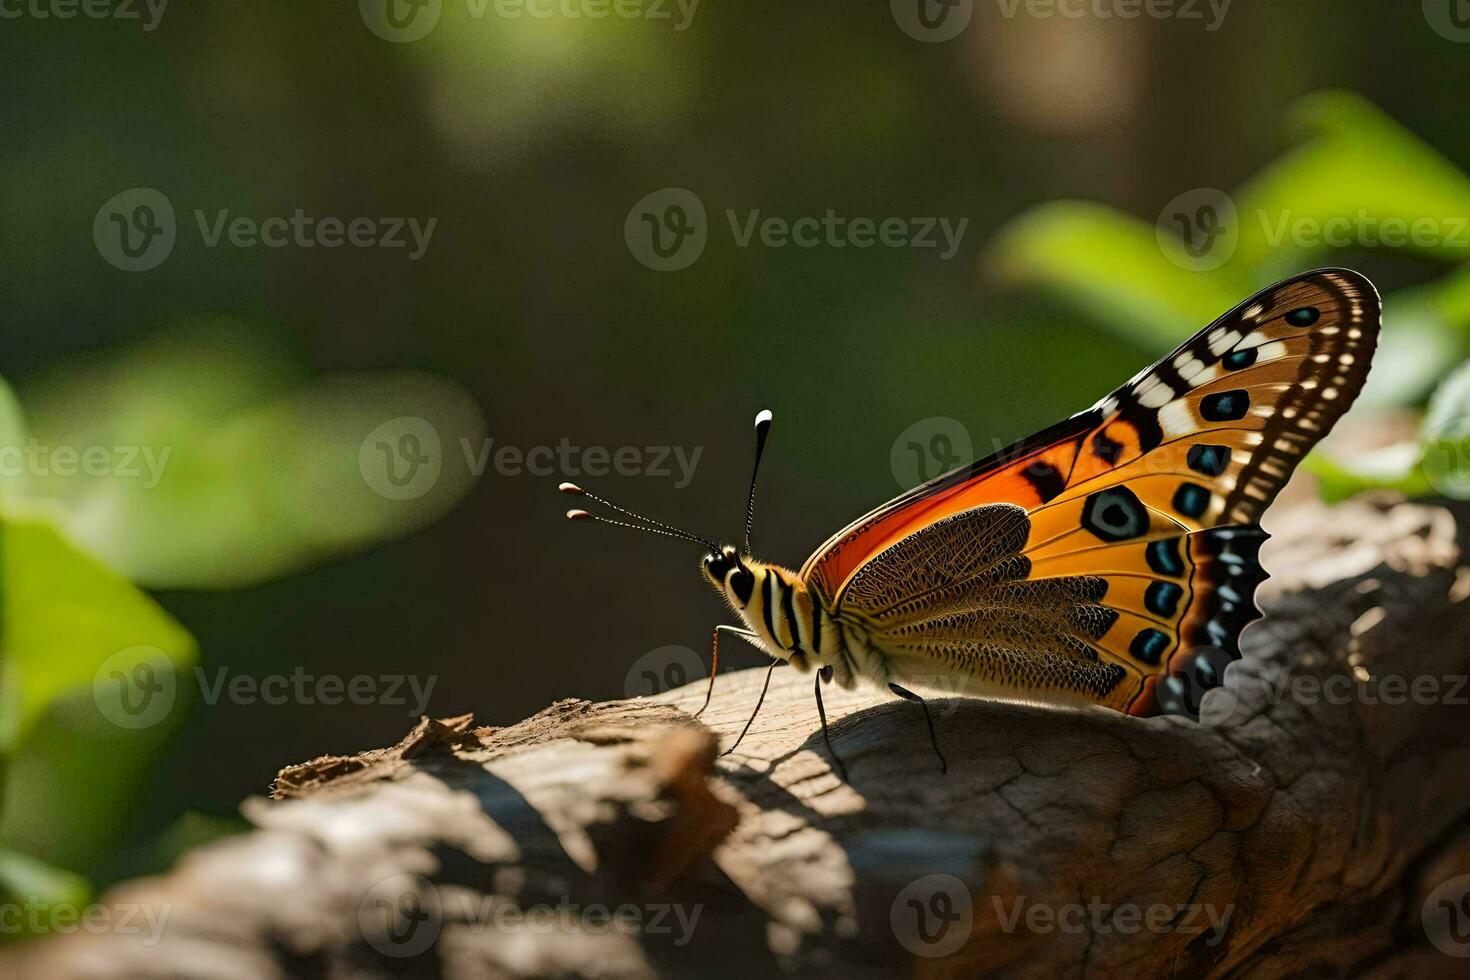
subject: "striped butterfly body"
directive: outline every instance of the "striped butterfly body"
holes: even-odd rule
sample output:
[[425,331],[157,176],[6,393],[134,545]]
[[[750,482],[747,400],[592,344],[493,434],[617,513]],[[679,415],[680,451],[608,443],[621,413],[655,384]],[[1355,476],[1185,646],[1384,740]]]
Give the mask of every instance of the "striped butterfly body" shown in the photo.
[[[1371,282],[1349,270],[1322,270],[1284,280],[1245,301],[1087,410],[976,463],[953,471],[886,503],[835,534],[797,571],[754,560],[744,548],[710,546],[702,571],[745,623],[740,632],[779,661],[850,688],[861,679],[923,702],[901,685],[953,682],[961,692],[1047,702],[1091,702],[1136,715],[1175,713],[1197,718],[1202,692],[1221,683],[1245,625],[1258,617],[1253,591],[1266,576],[1257,558],[1264,535],[1257,522],[1304,454],[1331,429],[1361,390],[1375,346],[1381,310]],[[758,459],[770,413],[757,422]],[[662,533],[695,537],[661,523]]]

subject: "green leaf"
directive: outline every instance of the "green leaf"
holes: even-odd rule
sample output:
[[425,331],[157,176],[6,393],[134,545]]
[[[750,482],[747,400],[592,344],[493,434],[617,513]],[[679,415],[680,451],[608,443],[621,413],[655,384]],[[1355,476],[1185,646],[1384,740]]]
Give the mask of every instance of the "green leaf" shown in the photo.
[[987,261],[993,272],[1004,281],[1045,286],[1091,313],[1120,334],[1149,349],[1175,344],[1243,299],[1250,287],[1225,268],[1210,272],[1193,272],[1170,261],[1161,248],[1155,227],[1108,206],[1084,201],[1060,201],[1038,206],[1015,218],[992,242]]
[[80,909],[90,898],[89,883],[82,877],[50,866],[28,855],[6,848],[0,848],[0,899],[9,909],[21,911],[20,915],[11,914],[7,929],[0,930],[0,942],[20,940],[46,931],[45,923],[55,920],[47,911],[61,905],[71,909]]
[[[1305,136],[1300,145],[1239,188],[1234,197],[1241,225],[1236,257],[1268,279],[1278,279],[1335,250],[1326,234],[1330,220],[1353,248],[1372,247],[1398,225],[1406,231],[1401,248],[1441,260],[1463,261],[1470,236],[1463,217],[1470,214],[1470,178],[1417,136],[1363,98],[1349,91],[1329,90],[1312,94],[1296,102],[1290,113],[1293,128]],[[1416,220],[1424,230],[1417,240],[1413,233]]]
[[3,536],[0,657],[6,667],[0,710],[6,717],[5,810],[0,816],[0,839],[55,866],[92,871],[116,844],[130,812],[120,802],[129,798],[162,742],[182,719],[179,676],[198,660],[194,639],[146,595],[97,559],[76,548],[50,521],[9,514],[0,525]]
[[7,713],[13,712],[12,739],[23,739],[41,713],[61,694],[83,689],[89,697],[103,667],[125,673],[146,662],[159,672],[189,668],[198,660],[194,639],[150,598],[106,565],[79,549],[47,520],[9,515],[0,524],[4,544],[0,558],[1,618],[0,657],[7,663],[8,681],[4,701]]
[[[79,544],[137,582],[149,588],[240,588],[301,570],[412,532],[441,516],[460,500],[477,477],[471,464],[483,449],[484,423],[475,401],[455,382],[427,372],[403,371],[336,375],[304,383],[280,356],[217,330],[174,335],[100,368],[62,374],[39,386],[29,404],[35,438],[45,447],[70,447],[72,464],[64,474],[56,464],[27,482],[30,498],[50,504],[58,520]],[[90,452],[105,464],[83,473],[75,461]]]
[[1425,480],[1438,494],[1457,499],[1470,499],[1470,362],[1458,367],[1438,388],[1431,400],[1421,427],[1422,453],[1421,471]]
[[1467,351],[1466,329],[1470,321],[1470,290],[1465,289],[1470,280],[1463,268],[1455,273],[1428,285],[1398,290],[1384,297],[1383,326],[1373,365],[1357,404],[1370,407],[1407,406],[1421,403],[1443,375],[1446,364],[1457,363]]

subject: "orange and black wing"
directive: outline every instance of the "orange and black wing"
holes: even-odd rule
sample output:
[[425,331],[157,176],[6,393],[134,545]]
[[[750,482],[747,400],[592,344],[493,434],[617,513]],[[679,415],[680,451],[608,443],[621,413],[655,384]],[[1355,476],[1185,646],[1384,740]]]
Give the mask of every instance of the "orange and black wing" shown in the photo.
[[[1042,654],[1076,660],[1094,687],[1111,677],[1107,691],[1088,689],[1090,699],[1136,714],[1197,713],[1200,689],[1220,682],[1225,662],[1237,657],[1240,630],[1258,615],[1252,595],[1264,575],[1256,553],[1265,536],[1256,523],[1299,461],[1350,406],[1363,384],[1376,342],[1381,308],[1373,285],[1353,271],[1323,270],[1285,280],[1251,297],[1090,409],[990,457],[932,481],[879,508],[837,534],[805,564],[802,574],[834,607],[865,615],[897,657],[934,658],[963,666],[1023,663]],[[1002,536],[1016,546],[1004,559],[1005,576],[949,566],[941,604],[896,601],[910,575],[912,593],[933,592],[935,557],[977,536]],[[1001,673],[1001,681],[1044,698],[1049,688]],[[924,541],[929,561],[913,560],[915,543]]]

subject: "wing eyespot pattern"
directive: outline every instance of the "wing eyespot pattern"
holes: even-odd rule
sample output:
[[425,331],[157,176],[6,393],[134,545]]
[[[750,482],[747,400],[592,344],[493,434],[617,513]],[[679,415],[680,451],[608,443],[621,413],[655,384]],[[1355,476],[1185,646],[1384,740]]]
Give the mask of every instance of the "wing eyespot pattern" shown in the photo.
[[1258,355],[1258,348],[1252,347],[1235,351],[1225,356],[1222,360],[1222,364],[1229,370],[1241,370],[1251,366],[1256,362]]
[[1112,542],[1121,541],[1136,537],[1146,532],[1149,526],[1147,509],[1132,490],[1119,486],[1100,491],[1089,496],[1084,506],[1081,525],[1102,540]]
[[1250,401],[1248,393],[1243,389],[1234,389],[1206,396],[1199,402],[1199,411],[1202,418],[1211,422],[1237,421],[1243,418],[1249,409]]
[[1150,542],[1146,550],[1146,560],[1149,567],[1158,574],[1173,577],[1181,576],[1185,570],[1180,551],[1181,538],[1173,537]]
[[1182,588],[1174,582],[1156,581],[1151,583],[1145,592],[1145,607],[1152,613],[1164,619],[1172,619],[1176,614],[1179,601],[1183,594]]
[[1169,646],[1171,641],[1168,635],[1153,627],[1147,627],[1137,632],[1129,649],[1132,656],[1139,661],[1150,666],[1157,666],[1164,652]]
[[1180,485],[1173,498],[1172,503],[1175,510],[1179,513],[1195,520],[1204,514],[1210,503],[1211,495],[1209,490],[1198,484],[1186,482]]
[[[1301,459],[1356,399],[1372,359],[1382,309],[1371,283],[1349,270],[1323,270],[1287,279],[1245,301],[1086,410],[968,467],[953,471],[877,509],[837,533],[800,573],[840,611],[845,603],[894,627],[896,654],[961,666],[1021,690],[1084,690],[1107,705],[1139,716],[1166,712],[1197,716],[1201,692],[1222,682],[1243,628],[1259,615],[1253,602],[1256,585],[1265,577],[1255,553],[1264,535],[1257,523]],[[941,573],[959,528],[934,536],[923,555],[913,548],[962,511],[1009,505],[1029,526],[1011,554],[956,582]],[[976,532],[975,546],[988,548],[1009,518]],[[882,566],[892,581],[877,596],[874,577]],[[1083,577],[1113,587],[1104,594],[1082,588]],[[982,588],[990,591],[983,616],[976,602]]]
[[1227,468],[1231,457],[1229,447],[1220,445],[1199,444],[1190,447],[1186,459],[1189,468],[1200,474],[1211,477],[1218,476]]

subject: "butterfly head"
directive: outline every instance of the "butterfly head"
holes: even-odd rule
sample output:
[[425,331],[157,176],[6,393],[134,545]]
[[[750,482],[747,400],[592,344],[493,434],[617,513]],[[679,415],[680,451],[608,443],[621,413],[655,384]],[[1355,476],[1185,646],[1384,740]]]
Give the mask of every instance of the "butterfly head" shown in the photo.
[[701,568],[706,578],[737,609],[742,609],[749,603],[755,584],[755,577],[749,566],[754,563],[746,556],[742,557],[733,546],[727,545],[720,549],[712,551],[704,557]]

